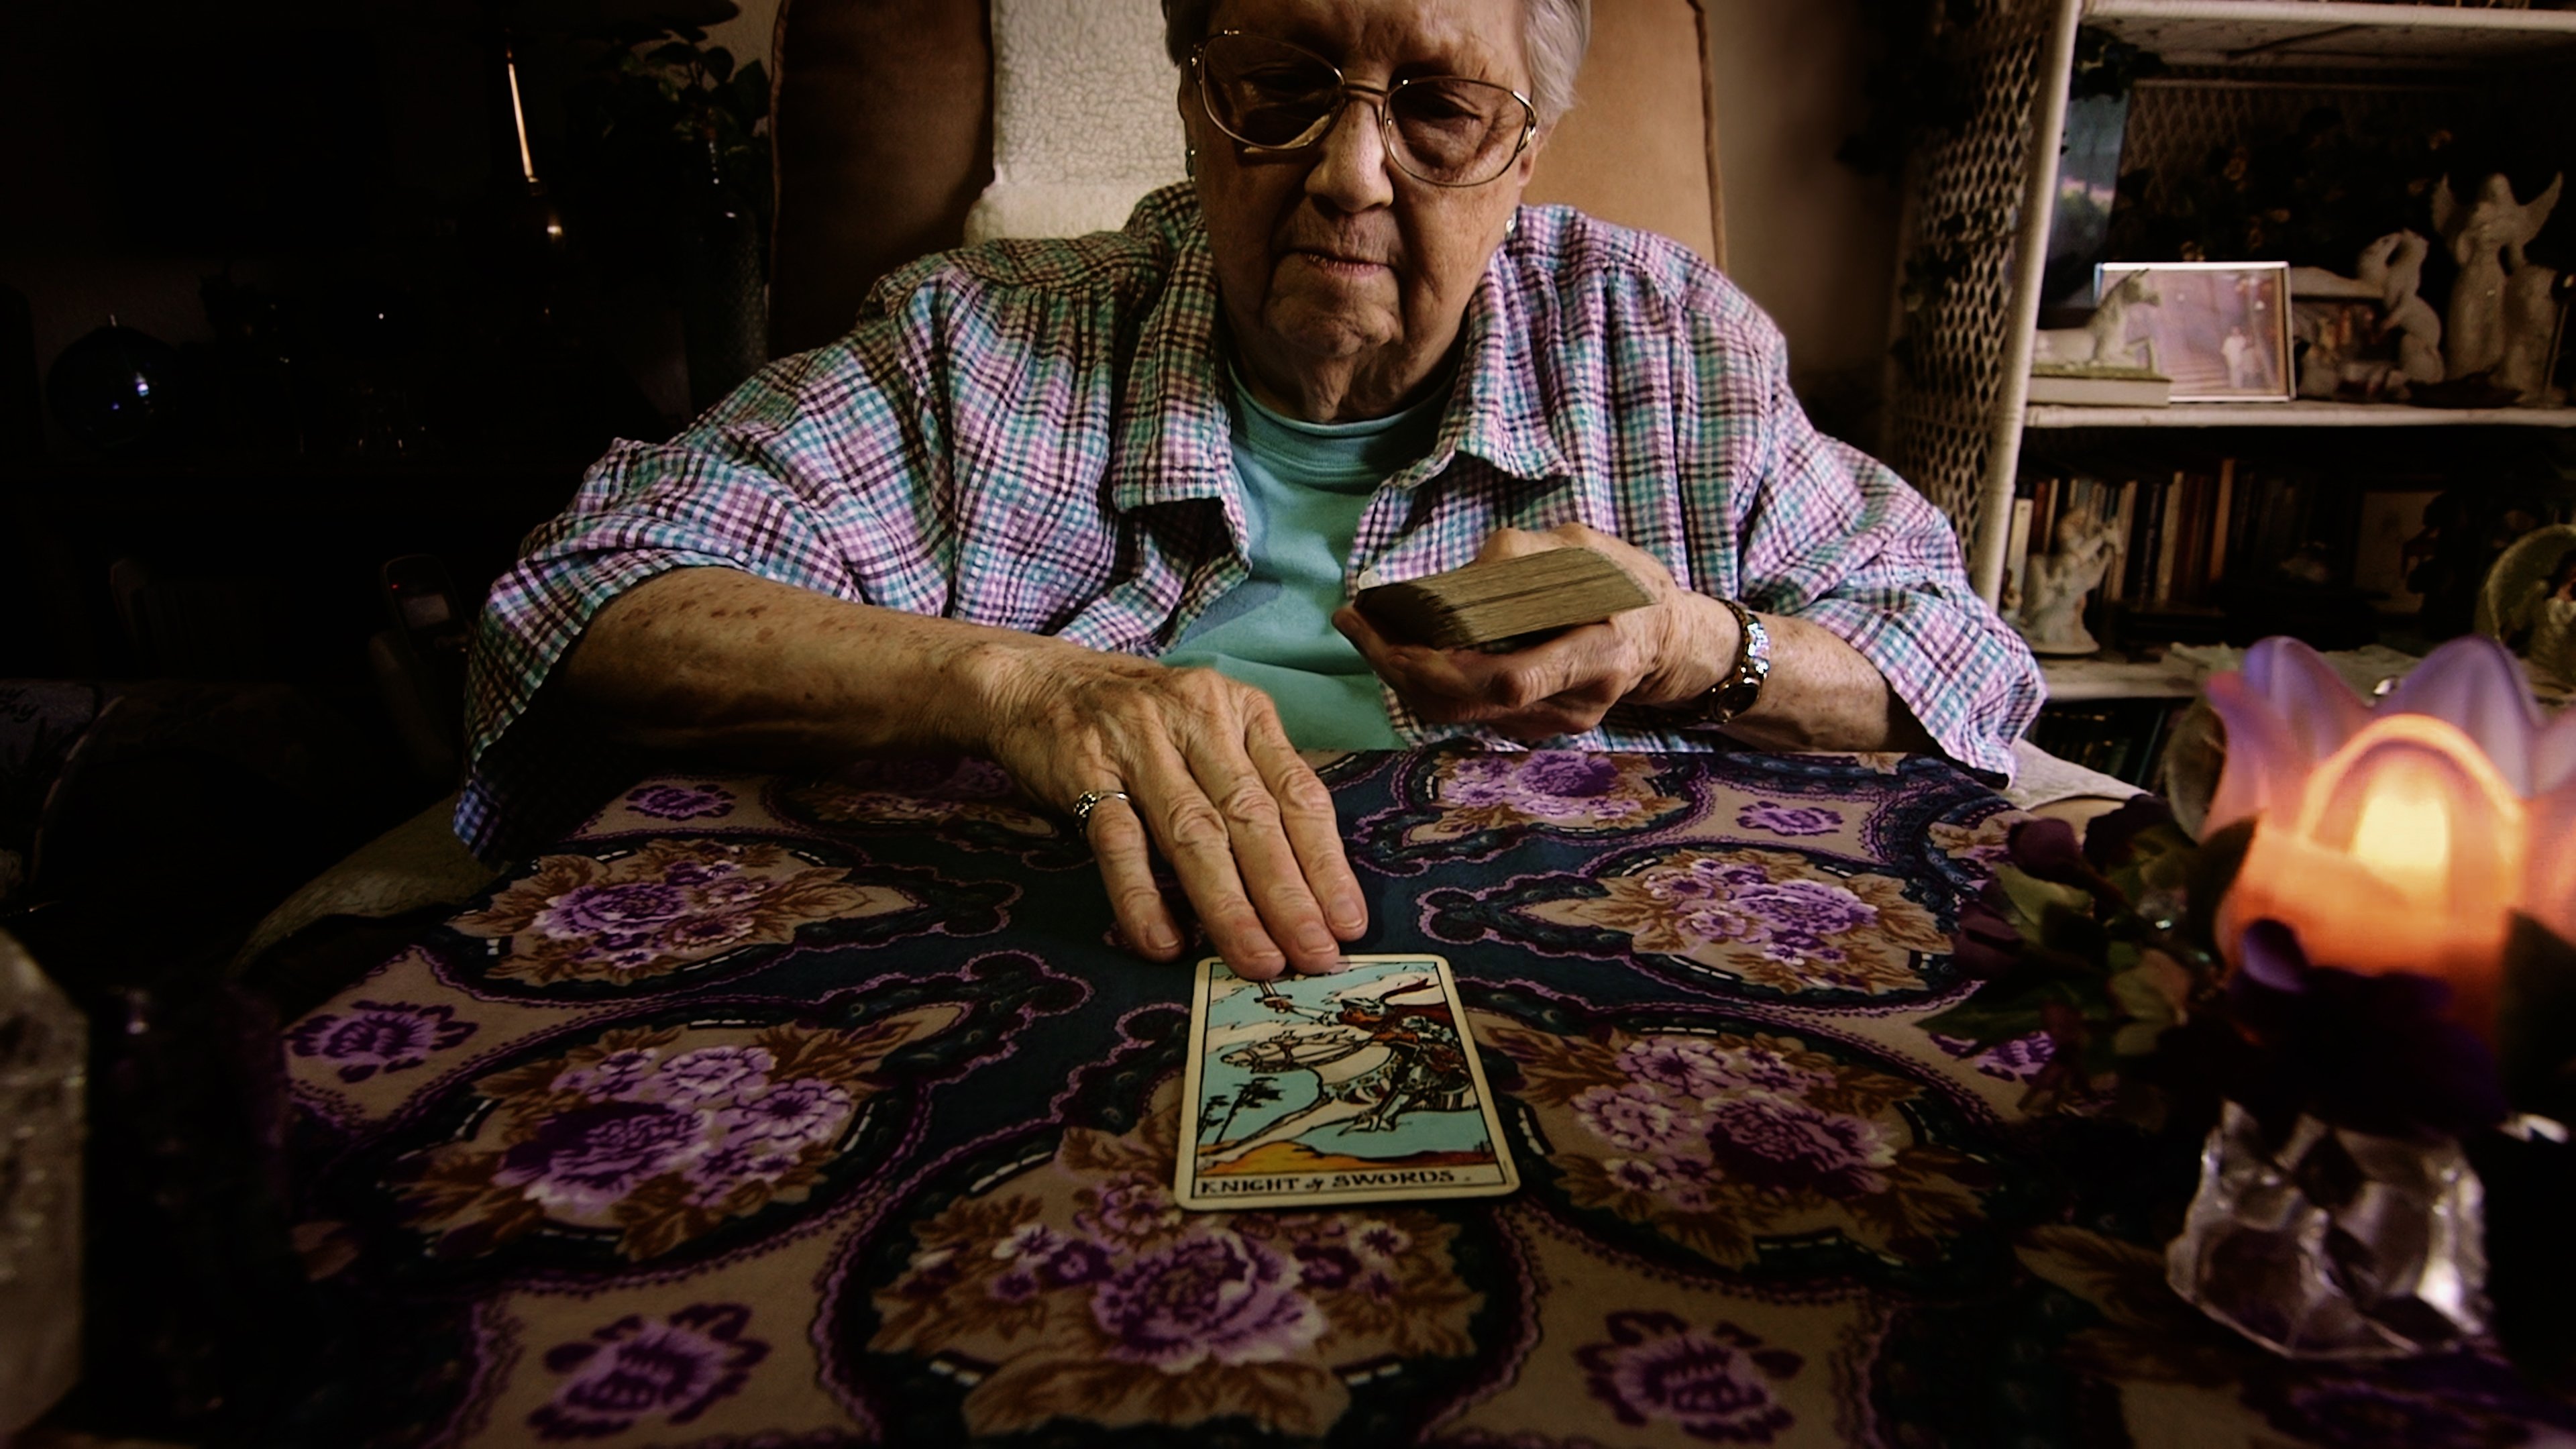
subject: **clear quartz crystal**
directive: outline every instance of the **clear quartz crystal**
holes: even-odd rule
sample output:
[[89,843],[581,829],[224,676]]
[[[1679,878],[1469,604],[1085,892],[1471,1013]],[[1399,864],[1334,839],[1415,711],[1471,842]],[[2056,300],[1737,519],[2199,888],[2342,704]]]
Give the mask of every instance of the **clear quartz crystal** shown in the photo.
[[10,936],[0,932],[0,1443],[43,1413],[74,1383],[80,1368],[81,1172],[86,1035],[82,1018]]
[[2421,1141],[2346,1131],[2302,1115],[2283,1143],[2273,1144],[2251,1114],[2230,1101],[2203,1149],[2201,1181],[2181,1234],[2168,1248],[2168,1279],[2178,1294],[2252,1340],[2285,1357],[2370,1360],[2439,1351],[2484,1331],[2487,1313],[2481,1183],[2454,1140]]

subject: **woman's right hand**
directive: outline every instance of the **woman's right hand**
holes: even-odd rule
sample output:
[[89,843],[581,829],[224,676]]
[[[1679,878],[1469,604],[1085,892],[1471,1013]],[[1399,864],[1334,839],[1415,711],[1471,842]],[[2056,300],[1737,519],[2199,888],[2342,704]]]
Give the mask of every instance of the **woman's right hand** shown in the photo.
[[1207,669],[1174,669],[1049,638],[1022,636],[981,645],[964,664],[982,720],[977,743],[1037,801],[1065,810],[1084,794],[1124,791],[1128,799],[1104,798],[1089,815],[1088,834],[1123,938],[1145,955],[1166,961],[1179,955],[1184,937],[1150,870],[1151,849],[1159,846],[1216,950],[1239,975],[1255,980],[1335,969],[1342,945],[1367,929],[1366,907],[1345,856],[1330,793],[1290,743],[1267,694]]

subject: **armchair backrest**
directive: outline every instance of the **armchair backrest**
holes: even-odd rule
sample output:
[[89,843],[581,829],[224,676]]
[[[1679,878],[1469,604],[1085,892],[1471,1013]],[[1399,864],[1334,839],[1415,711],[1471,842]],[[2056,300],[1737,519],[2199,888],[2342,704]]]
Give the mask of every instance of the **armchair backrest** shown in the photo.
[[[992,55],[986,0],[787,0],[778,19],[773,67],[778,190],[771,293],[771,352],[778,356],[820,345],[846,331],[874,280],[907,261],[961,243],[968,211],[993,178]],[[1593,46],[1578,84],[1579,104],[1559,125],[1528,192],[1529,201],[1570,203],[1601,218],[1672,235],[1722,265],[1722,204],[1701,0],[1595,0]]]

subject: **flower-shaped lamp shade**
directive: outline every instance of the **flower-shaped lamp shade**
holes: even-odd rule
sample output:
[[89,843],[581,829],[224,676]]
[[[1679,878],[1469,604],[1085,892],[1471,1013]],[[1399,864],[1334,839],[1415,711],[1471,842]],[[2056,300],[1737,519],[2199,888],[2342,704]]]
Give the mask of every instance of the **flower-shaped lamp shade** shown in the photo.
[[2231,945],[2251,921],[2268,917],[2291,924],[2313,960],[2364,972],[2413,971],[2451,982],[2462,1021],[2489,1034],[2504,944],[2514,912],[2527,914],[2561,936],[2576,936],[2576,711],[2544,728],[2513,657],[2491,639],[2471,636],[2438,648],[2375,712],[2351,692],[2316,652],[2291,639],[2267,639],[2250,651],[2243,672],[2213,677],[2207,694],[2228,729],[2228,757],[2207,821],[2212,831],[2249,817],[2258,821],[2241,873],[2219,912],[2220,941]]

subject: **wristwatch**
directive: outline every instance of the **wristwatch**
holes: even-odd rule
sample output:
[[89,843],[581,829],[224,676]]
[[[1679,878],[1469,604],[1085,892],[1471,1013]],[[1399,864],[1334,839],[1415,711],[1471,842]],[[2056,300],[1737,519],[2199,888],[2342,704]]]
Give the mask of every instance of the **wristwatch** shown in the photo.
[[1759,618],[1735,599],[1718,600],[1735,615],[1739,628],[1739,641],[1732,667],[1686,711],[1683,723],[1695,726],[1721,726],[1754,707],[1771,666],[1769,633]]

